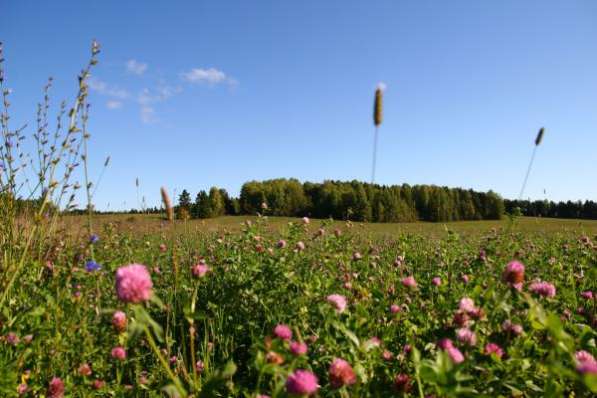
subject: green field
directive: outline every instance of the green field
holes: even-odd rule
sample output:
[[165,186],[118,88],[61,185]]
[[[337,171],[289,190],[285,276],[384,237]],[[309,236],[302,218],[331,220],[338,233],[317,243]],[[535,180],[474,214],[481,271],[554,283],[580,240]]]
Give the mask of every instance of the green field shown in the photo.
[[[395,236],[401,234],[420,234],[425,236],[440,237],[445,236],[449,230],[464,235],[485,233],[494,230],[503,230],[512,229],[519,232],[545,234],[564,233],[575,233],[581,235],[597,236],[597,220],[559,219],[522,217],[517,219],[514,225],[507,219],[492,221],[464,221],[441,223],[422,222],[412,223],[353,223],[353,228],[364,234],[370,234],[374,236]],[[200,220],[195,219],[186,221],[176,220],[173,226],[164,227],[163,216],[159,215],[103,215],[95,216],[94,223],[101,227],[111,224],[121,231],[134,231],[138,233],[149,233],[169,231],[173,230],[179,233],[185,233],[190,231],[219,233],[227,231],[234,232],[239,231],[246,220],[256,221],[259,217],[251,216],[225,216],[216,218]],[[268,229],[272,231],[284,230],[290,222],[297,222],[301,219],[285,217],[266,217],[268,221]],[[347,224],[343,221],[313,220],[309,227],[314,233],[321,223],[325,223],[334,228],[343,228]],[[71,216],[66,218],[65,222],[68,227],[79,227],[84,225],[86,218],[82,216]]]
[[[357,224],[337,221],[237,216],[203,220],[167,222],[158,215],[104,215],[92,217],[93,240],[89,237],[87,217],[66,215],[43,227],[53,233],[32,242],[12,290],[3,294],[6,299],[0,319],[0,392],[9,398],[24,390],[35,396],[63,397],[55,391],[74,397],[186,397],[378,397],[569,396],[588,397],[597,392],[596,331],[597,253],[595,221],[519,218],[513,225],[509,220],[447,223]],[[21,253],[23,239],[15,239],[14,253]],[[34,229],[22,228],[23,238]]]

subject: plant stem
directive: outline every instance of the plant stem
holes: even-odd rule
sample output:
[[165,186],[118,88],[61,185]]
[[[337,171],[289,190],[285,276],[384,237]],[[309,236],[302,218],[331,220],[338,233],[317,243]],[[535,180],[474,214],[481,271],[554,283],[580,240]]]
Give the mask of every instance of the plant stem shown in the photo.
[[417,366],[416,376],[415,374],[418,390],[419,396],[420,398],[424,398],[424,394],[423,392],[422,385],[419,373],[419,370]]
[[519,200],[523,200],[522,199],[527,182],[534,160],[537,148],[537,145],[535,145],[532,154],[527,170],[522,186],[519,196]]
[[373,154],[372,169],[371,184],[374,184],[375,180],[376,168],[377,155],[378,135],[378,126],[375,127],[374,140]]
[[170,378],[175,385],[178,391],[182,397],[186,397],[186,392],[181,384],[179,379],[172,371],[167,361],[163,357],[157,346],[153,337],[147,326],[144,326],[144,330],[148,341],[150,346],[154,352],[158,359],[160,363]]

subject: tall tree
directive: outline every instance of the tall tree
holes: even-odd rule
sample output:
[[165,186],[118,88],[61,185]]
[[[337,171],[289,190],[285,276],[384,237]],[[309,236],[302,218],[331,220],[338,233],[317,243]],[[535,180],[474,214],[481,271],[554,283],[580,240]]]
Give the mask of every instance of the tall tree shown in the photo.
[[183,190],[179,196],[178,205],[181,208],[183,208],[189,211],[191,207],[191,196],[189,192],[185,189],[183,189]]
[[198,218],[209,218],[211,213],[210,207],[210,203],[208,194],[204,190],[200,190],[197,195],[194,206],[193,217]]
[[217,187],[212,187],[210,190],[208,199],[209,205],[209,217],[217,217],[225,214],[225,202],[220,191]]

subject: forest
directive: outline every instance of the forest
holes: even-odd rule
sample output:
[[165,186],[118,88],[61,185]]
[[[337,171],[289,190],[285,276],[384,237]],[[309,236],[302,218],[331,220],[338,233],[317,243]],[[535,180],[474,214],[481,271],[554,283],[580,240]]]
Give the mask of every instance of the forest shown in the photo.
[[241,189],[239,198],[233,198],[225,190],[213,187],[208,191],[200,190],[193,201],[190,193],[185,188],[179,196],[176,211],[179,218],[207,218],[225,215],[252,214],[257,213],[276,216],[308,216],[316,218],[330,218],[357,221],[384,222],[445,221],[500,219],[505,211],[503,198],[493,192],[479,192],[458,188],[441,187],[432,185],[395,185],[389,186],[365,183],[354,180],[347,182],[329,180],[322,183],[302,182],[295,179],[274,179],[263,181],[251,181],[244,184]]

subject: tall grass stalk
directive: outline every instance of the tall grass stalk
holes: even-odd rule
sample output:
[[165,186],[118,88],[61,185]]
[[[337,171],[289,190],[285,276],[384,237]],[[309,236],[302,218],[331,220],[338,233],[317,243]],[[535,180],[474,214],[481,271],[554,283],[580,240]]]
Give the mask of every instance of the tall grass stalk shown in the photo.
[[168,221],[172,222],[174,218],[174,214],[171,200],[170,199],[169,195],[165,187],[161,187],[161,191],[160,189],[163,204],[166,212],[166,217]]
[[378,138],[379,132],[379,126],[381,125],[383,117],[383,94],[385,87],[384,85],[380,83],[377,88],[375,92],[374,106],[373,117],[375,129],[374,136],[373,151],[372,164],[371,183],[373,184],[375,180],[377,157]]
[[141,205],[140,198],[139,189],[140,185],[138,176],[135,180],[136,191],[137,205],[138,209],[143,209],[143,206]]
[[536,137],[531,158],[525,175],[518,199],[522,200],[526,186],[534,161],[536,153],[538,147],[541,143],[543,138],[544,133],[544,129],[545,128],[541,127]]
[[[57,130],[52,141],[48,137],[46,119],[48,104],[46,85],[44,105],[38,107],[38,131],[33,136],[36,141],[39,160],[37,174],[38,181],[27,196],[23,197],[22,188],[29,183],[25,170],[28,156],[21,150],[21,141],[26,140],[22,132],[25,127],[10,131],[8,110],[10,105],[8,97],[11,91],[4,87],[4,76],[2,46],[0,42],[0,89],[3,94],[3,110],[0,117],[3,145],[0,145],[0,200],[2,209],[0,213],[1,235],[0,245],[2,249],[3,262],[1,277],[0,309],[4,309],[5,302],[15,283],[36,240],[41,244],[54,224],[59,211],[62,198],[70,188],[72,192],[67,207],[72,204],[78,184],[69,184],[72,174],[79,164],[78,155],[81,144],[85,139],[79,126],[84,115],[88,90],[87,81],[92,67],[97,64],[99,45],[93,41],[90,60],[78,77],[78,91],[72,107],[68,113],[68,122],[67,129],[62,135],[60,119],[63,113],[61,106]],[[32,225],[23,221],[27,212],[32,212]],[[57,173],[63,171],[63,176],[57,179]],[[39,193],[39,199],[29,200]],[[28,204],[34,208],[28,210]],[[45,218],[50,218],[49,224]]]
[[[83,151],[82,155],[85,185],[87,204],[87,236],[89,237],[93,234],[92,217],[93,213],[92,200],[92,195],[91,190],[92,184],[89,178],[88,163],[88,144],[89,134],[87,131],[87,126],[89,106],[90,105],[86,104],[83,111],[82,116]],[[90,246],[91,254],[93,259],[93,245]]]

